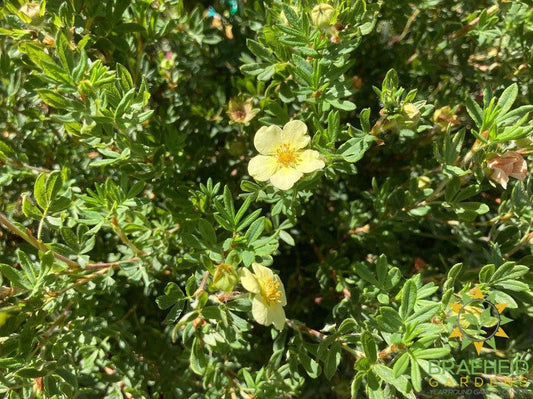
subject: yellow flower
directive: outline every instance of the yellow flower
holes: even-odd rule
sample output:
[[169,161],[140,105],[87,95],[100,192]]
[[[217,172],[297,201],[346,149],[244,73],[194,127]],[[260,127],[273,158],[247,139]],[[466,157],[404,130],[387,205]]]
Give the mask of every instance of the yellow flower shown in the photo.
[[284,287],[278,275],[275,275],[269,268],[253,262],[252,267],[254,271],[253,275],[247,268],[241,269],[241,283],[245,289],[254,294],[252,305],[252,314],[255,320],[260,324],[267,326],[272,324],[279,330],[283,329],[285,322],[285,313],[283,308],[286,304],[286,297]]
[[316,150],[303,150],[310,141],[310,137],[307,133],[307,126],[302,121],[294,120],[289,122],[281,129],[275,125],[260,128],[254,138],[254,145],[260,154],[251,159],[248,166],[248,172],[256,181],[270,181],[277,189],[287,190],[293,187],[294,183],[300,179],[304,173],[310,173],[322,168],[326,165]]

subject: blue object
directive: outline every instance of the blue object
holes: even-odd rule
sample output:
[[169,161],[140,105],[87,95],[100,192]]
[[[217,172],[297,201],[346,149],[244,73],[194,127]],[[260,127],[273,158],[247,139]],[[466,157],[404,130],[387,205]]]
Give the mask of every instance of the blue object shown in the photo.
[[214,17],[218,15],[218,14],[215,9],[211,6],[209,6],[207,12],[207,16],[210,17]]
[[228,0],[228,3],[230,7],[230,13],[231,15],[235,15],[237,13],[238,9],[238,4],[237,0]]

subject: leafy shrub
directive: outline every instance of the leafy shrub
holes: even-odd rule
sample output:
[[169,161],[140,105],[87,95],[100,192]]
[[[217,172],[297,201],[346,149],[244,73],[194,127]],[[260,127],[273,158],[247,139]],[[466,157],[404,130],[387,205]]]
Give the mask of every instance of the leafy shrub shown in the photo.
[[[532,367],[532,263],[533,181],[528,173],[532,149],[532,85],[533,9],[530,1],[397,1],[333,0],[327,3],[270,1],[100,0],[44,1],[6,0],[0,8],[0,180],[1,199],[0,222],[0,391],[8,397],[194,398],[361,397],[457,397],[479,387],[488,398],[528,394],[527,371]],[[454,365],[501,359],[522,366],[508,373],[520,383],[493,378],[498,372],[458,370]],[[496,338],[483,340],[489,327],[496,328]],[[436,372],[434,361],[450,365]]]

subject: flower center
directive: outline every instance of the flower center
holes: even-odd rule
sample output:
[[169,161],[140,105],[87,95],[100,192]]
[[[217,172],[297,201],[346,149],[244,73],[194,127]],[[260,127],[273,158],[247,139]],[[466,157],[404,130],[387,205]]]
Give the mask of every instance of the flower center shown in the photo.
[[246,114],[245,110],[241,109],[236,109],[238,110],[233,111],[233,115],[235,120],[238,121],[242,121],[245,119],[246,115]]
[[273,279],[269,279],[264,281],[261,285],[261,295],[264,302],[269,306],[282,302],[281,298],[282,294],[280,287],[280,282]]
[[283,144],[278,148],[276,152],[278,161],[280,163],[285,167],[289,166],[297,161],[297,157],[296,150],[289,144]]

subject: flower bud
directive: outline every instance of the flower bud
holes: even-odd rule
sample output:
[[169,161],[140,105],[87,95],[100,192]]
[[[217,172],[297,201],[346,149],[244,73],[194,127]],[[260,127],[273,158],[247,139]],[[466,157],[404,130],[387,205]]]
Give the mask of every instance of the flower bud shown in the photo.
[[444,130],[448,127],[449,124],[454,125],[458,125],[459,121],[454,111],[448,105],[435,110],[433,116],[433,122],[437,125]]
[[239,280],[239,277],[233,266],[226,264],[221,264],[216,267],[213,279],[212,287],[215,289],[224,291],[225,292],[231,292]]
[[311,12],[311,20],[313,25],[317,27],[321,28],[333,25],[335,21],[334,22],[335,14],[335,9],[330,5],[325,3],[321,3],[315,6]]
[[403,107],[403,113],[406,118],[406,122],[410,122],[415,125],[418,121],[420,117],[420,110],[412,103],[405,103]]

